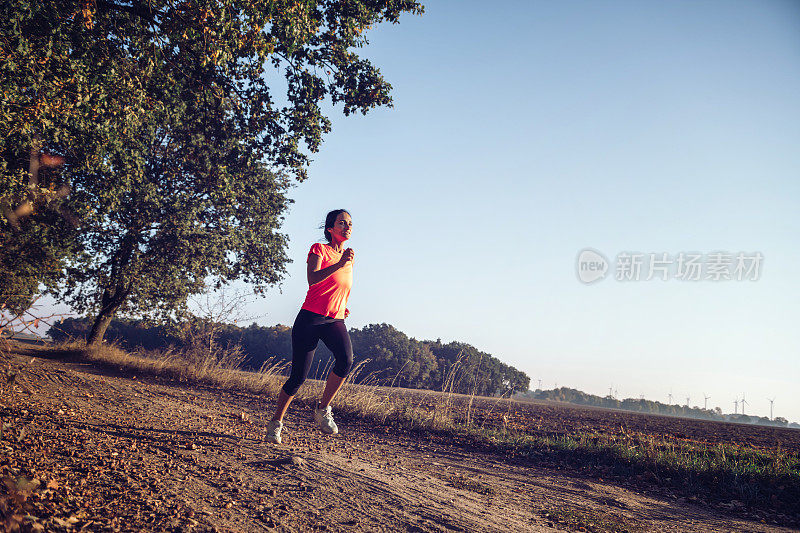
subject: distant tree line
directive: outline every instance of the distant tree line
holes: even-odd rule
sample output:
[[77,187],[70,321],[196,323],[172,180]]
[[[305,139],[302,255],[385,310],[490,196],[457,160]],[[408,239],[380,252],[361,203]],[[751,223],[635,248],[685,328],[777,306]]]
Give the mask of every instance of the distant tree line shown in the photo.
[[[350,330],[354,353],[354,366],[362,362],[358,377],[363,380],[411,388],[442,390],[449,375],[453,377],[451,386],[446,387],[453,392],[495,396],[528,390],[530,379],[526,374],[492,356],[466,343],[417,340],[387,324],[372,324],[359,329],[355,328]],[[254,323],[244,328],[230,324],[220,325],[217,341],[222,345],[235,344],[241,347],[247,357],[245,369],[257,370],[266,362],[291,362],[291,328],[285,325],[261,326]],[[106,340],[120,344],[124,349],[163,350],[171,346],[180,349],[185,343],[176,332],[159,325],[147,325],[142,321],[112,320],[106,332]],[[50,337],[57,341],[73,338],[84,338],[90,333],[93,322],[90,318],[67,318],[49,331]],[[310,375],[313,378],[323,378],[327,362],[332,355],[320,341]]]
[[[621,400],[611,396],[602,397],[565,387],[549,390],[524,391],[514,396],[520,400],[529,399],[564,402],[574,404],[616,409],[653,414],[657,414],[688,417],[708,420],[727,421],[785,427],[789,425],[788,420],[777,416],[773,421],[766,417],[738,414],[723,414],[720,408],[706,409],[686,405],[666,404],[656,401],[641,399],[628,398]],[[796,423],[791,426],[796,427]]]

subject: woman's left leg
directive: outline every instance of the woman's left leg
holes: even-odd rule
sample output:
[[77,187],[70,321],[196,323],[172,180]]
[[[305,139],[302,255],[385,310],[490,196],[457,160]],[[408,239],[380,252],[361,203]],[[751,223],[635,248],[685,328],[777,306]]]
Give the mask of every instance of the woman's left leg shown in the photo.
[[319,404],[319,409],[324,409],[328,407],[341,387],[352,366],[353,358],[352,346],[350,337],[344,322],[339,321],[325,325],[324,330],[320,332],[320,338],[335,356],[335,363],[333,368],[329,374],[323,394]]

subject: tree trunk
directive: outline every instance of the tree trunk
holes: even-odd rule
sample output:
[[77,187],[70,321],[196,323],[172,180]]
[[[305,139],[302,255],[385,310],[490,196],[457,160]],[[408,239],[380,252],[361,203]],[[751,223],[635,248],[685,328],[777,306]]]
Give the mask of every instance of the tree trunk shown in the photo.
[[87,340],[87,346],[95,347],[101,344],[108,326],[127,299],[131,292],[133,282],[128,278],[126,283],[126,276],[123,275],[130,263],[135,246],[137,232],[131,230],[122,238],[118,252],[114,254],[112,261],[109,284],[103,291],[101,299],[101,308],[96,318],[91,331]]
[[102,308],[97,316],[87,339],[87,345],[91,347],[99,346],[101,344],[108,326],[115,316],[117,311],[122,305],[127,295],[126,293],[119,294],[119,292],[112,297],[108,291],[104,291],[102,298]]
[[114,313],[106,313],[101,311],[101,313],[97,316],[93,325],[87,341],[88,346],[93,347],[97,346],[101,344],[107,328],[114,317]]

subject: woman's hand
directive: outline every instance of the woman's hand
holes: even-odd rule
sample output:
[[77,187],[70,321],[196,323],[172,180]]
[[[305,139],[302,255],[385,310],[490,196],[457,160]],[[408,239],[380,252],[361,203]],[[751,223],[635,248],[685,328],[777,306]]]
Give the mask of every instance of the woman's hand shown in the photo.
[[354,257],[354,252],[352,248],[349,248],[345,249],[339,261],[339,265],[343,266],[349,261],[353,261]]
[[344,317],[347,318],[349,316],[350,312],[348,308],[345,309]]

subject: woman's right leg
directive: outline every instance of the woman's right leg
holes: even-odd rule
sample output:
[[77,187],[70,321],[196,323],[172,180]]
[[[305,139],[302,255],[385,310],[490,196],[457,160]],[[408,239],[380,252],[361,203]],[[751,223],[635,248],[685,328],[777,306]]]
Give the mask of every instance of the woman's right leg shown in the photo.
[[277,405],[275,413],[272,419],[274,421],[282,421],[283,417],[284,417],[289,405],[294,397],[288,395],[282,388],[279,393],[277,401]]
[[316,347],[319,340],[314,326],[310,319],[312,315],[301,310],[297,317],[292,329],[292,348],[293,352],[291,374],[283,386],[279,394],[275,413],[272,420],[282,420],[294,396],[299,388],[306,379],[310,369]]

